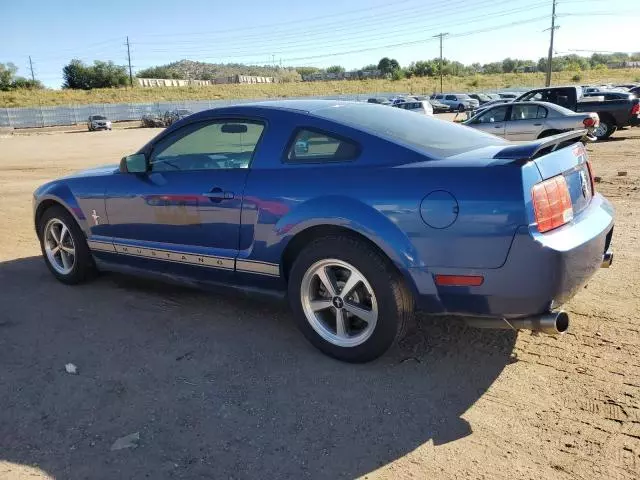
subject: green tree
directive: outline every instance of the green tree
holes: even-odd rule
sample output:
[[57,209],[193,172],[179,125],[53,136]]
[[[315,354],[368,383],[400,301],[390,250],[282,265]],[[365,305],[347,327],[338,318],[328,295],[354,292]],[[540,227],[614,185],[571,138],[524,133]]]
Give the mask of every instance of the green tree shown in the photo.
[[43,89],[44,87],[40,81],[28,79],[16,75],[18,68],[11,62],[4,64],[0,62],[0,91],[6,91],[18,89]]
[[518,60],[512,59],[508,57],[509,58],[505,58],[502,62],[502,71],[505,73],[510,73],[514,72],[516,68],[517,68],[519,63]]
[[378,69],[384,74],[391,74],[395,71],[400,69],[400,66],[397,60],[388,58],[389,57],[383,57],[378,64]]
[[493,62],[484,65],[483,68],[484,73],[491,74],[503,73],[503,67],[502,62]]
[[63,77],[64,79],[63,88],[74,89],[82,89],[87,90],[95,88],[105,88],[125,86],[129,80],[126,68],[122,66],[115,65],[112,61],[107,62],[99,61],[94,61],[94,66],[87,66],[80,60],[75,59],[63,68]]
[[313,67],[296,67],[295,70],[301,75],[308,75],[319,72],[320,70],[319,68]]
[[341,74],[345,72],[345,68],[339,65],[335,65],[327,68],[326,71],[328,73]]
[[139,71],[136,76],[139,78],[170,79],[183,79],[184,75],[179,72],[172,69],[167,66],[158,66],[154,67],[150,67],[146,69]]
[[0,90],[5,91],[12,89],[12,84],[14,80],[14,77],[17,71],[17,67],[13,63],[9,62],[5,64],[0,63]]
[[392,80],[396,81],[405,78],[406,74],[404,70],[400,68],[398,68],[394,70],[393,71],[391,75],[392,75]]
[[15,89],[20,89],[35,90],[44,89],[44,85],[38,80],[27,79],[23,77],[17,76],[13,81],[11,86]]
[[390,74],[392,70],[391,65],[391,61],[388,57],[384,57],[379,61],[377,69],[378,68],[383,74]]

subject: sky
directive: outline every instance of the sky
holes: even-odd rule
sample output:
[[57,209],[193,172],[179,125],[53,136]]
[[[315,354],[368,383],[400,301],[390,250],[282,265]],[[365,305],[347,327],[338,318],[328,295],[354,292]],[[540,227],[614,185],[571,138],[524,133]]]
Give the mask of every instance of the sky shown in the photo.
[[[19,75],[30,77],[29,55],[33,62],[35,77],[51,88],[61,88],[62,67],[75,57],[91,64],[95,60],[110,60],[119,65],[127,64],[126,38],[129,37],[134,74],[141,69],[184,59],[217,63],[276,64],[286,66],[305,66],[326,67],[337,64],[353,70],[377,62],[383,56],[396,58],[404,67],[413,61],[430,59],[439,56],[439,40],[432,36],[441,32],[450,34],[443,41],[444,57],[467,64],[497,61],[507,57],[536,60],[548,53],[552,0],[315,0],[311,1],[289,0],[153,0],[108,0],[104,2],[44,0],[18,1],[0,0],[0,63],[12,62],[17,66]],[[588,56],[593,51],[640,51],[638,0],[557,0],[557,29],[554,50],[559,54],[575,53]]]

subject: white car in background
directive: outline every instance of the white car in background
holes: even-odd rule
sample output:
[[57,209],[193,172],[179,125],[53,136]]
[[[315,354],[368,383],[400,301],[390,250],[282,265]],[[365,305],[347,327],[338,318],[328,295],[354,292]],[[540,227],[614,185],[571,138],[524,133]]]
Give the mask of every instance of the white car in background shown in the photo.
[[431,96],[431,99],[435,99],[444,104],[450,106],[452,110],[461,112],[463,111],[476,109],[479,105],[479,101],[470,97],[466,94],[436,94]]
[[409,111],[426,115],[433,115],[433,108],[431,104],[428,100],[424,100],[420,101],[408,101],[392,105],[397,108],[403,109]]

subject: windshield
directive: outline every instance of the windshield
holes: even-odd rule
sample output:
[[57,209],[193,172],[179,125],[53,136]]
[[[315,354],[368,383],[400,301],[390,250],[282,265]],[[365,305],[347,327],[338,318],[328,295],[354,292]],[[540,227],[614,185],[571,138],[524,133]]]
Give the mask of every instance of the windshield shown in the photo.
[[313,112],[317,116],[341,123],[347,124],[353,127],[419,150],[430,156],[443,158],[459,154],[471,150],[492,145],[504,145],[506,141],[495,136],[450,122],[436,119],[429,116],[422,116],[400,109],[393,109],[362,103],[364,104],[342,105],[319,109]]
[[99,115],[98,115],[91,116],[91,119],[94,120],[106,120],[106,117],[104,116]]

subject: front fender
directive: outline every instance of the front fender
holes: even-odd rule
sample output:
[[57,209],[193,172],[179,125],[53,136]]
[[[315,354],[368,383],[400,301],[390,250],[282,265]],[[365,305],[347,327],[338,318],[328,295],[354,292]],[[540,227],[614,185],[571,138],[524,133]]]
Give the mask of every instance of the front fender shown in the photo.
[[373,207],[352,198],[341,196],[326,196],[312,199],[301,204],[290,211],[278,220],[268,243],[282,245],[282,253],[290,241],[298,234],[311,227],[330,225],[346,228],[362,235],[374,243],[400,268],[406,272],[410,268],[425,266],[415,248],[404,233],[385,215]]
[[43,185],[34,192],[34,202],[33,207],[34,221],[37,230],[38,217],[41,213],[41,207],[50,202],[55,202],[61,205],[69,211],[83,231],[88,232],[89,228],[83,211],[80,207],[76,198],[67,184],[61,183],[54,182]]

